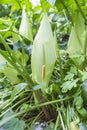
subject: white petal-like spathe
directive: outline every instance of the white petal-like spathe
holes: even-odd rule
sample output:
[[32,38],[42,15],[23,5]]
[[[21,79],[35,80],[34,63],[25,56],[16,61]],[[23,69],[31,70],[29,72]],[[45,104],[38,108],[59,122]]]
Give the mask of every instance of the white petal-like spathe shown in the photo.
[[29,23],[29,21],[27,17],[26,10],[25,12],[25,8],[24,6],[22,13],[22,18],[21,23],[19,29],[19,33],[24,37],[31,41],[33,41],[32,28],[31,23]]
[[[40,84],[44,82],[47,86],[49,82],[49,80],[50,78],[52,73],[55,62],[57,57],[56,52],[55,44],[56,44],[54,39],[50,23],[49,22],[47,15],[46,14],[42,20],[40,27],[36,36],[33,44],[32,57],[31,61],[32,71],[32,79],[38,83]],[[44,73],[44,78],[43,80],[42,73]],[[43,66],[45,67],[43,71]]]

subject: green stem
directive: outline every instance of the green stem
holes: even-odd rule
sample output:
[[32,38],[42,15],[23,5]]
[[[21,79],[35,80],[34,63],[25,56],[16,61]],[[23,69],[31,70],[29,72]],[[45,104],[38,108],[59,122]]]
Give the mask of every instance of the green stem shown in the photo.
[[66,130],[65,127],[62,116],[60,111],[58,107],[57,105],[57,107],[58,111],[61,123],[63,130]]
[[58,56],[59,62],[60,72],[61,76],[61,80],[63,83],[64,76],[62,67],[60,54],[58,54],[59,58]]
[[35,117],[36,118],[32,121],[31,126],[35,123],[42,113],[42,111]]
[[59,114],[58,114],[55,126],[54,130],[57,130],[57,128],[59,124],[58,125],[59,121]]
[[78,0],[74,0],[78,9],[80,13],[84,19],[87,25],[85,14],[84,16],[84,14],[79,4]]
[[0,39],[2,43],[3,44],[5,49],[8,53],[11,57],[11,49],[10,48],[5,41],[2,36],[3,35],[0,35]]

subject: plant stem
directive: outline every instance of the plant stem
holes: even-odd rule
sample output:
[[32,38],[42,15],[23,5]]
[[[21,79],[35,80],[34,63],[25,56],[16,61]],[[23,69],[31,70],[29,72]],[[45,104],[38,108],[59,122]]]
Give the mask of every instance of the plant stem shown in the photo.
[[[43,110],[45,117],[46,115],[46,118],[50,120],[51,119],[53,118],[52,109],[50,109],[50,104],[48,107],[44,106],[42,106],[42,112]],[[41,91],[39,90],[38,89],[35,93],[37,98],[39,102],[39,103],[43,103],[47,101],[46,100],[43,96]]]
[[63,82],[64,76],[62,66],[61,62],[61,58],[59,52],[58,53],[59,64],[61,77],[61,82]]
[[58,111],[61,123],[63,130],[66,130],[64,124],[61,113],[58,107],[57,105],[57,107]]
[[58,114],[55,126],[54,130],[57,130],[59,119],[59,114]]
[[[15,69],[23,78],[28,84],[30,87],[31,89],[33,85],[34,87],[34,83],[30,77],[24,66],[25,55],[24,48],[24,44],[22,40],[22,48],[23,60],[22,58],[23,62],[22,60],[22,65],[17,61],[15,56],[12,54],[11,50],[8,45],[5,41],[2,36],[0,36],[3,44],[5,47],[5,48],[7,51],[9,55],[9,56],[6,55],[4,51],[0,50],[1,55],[12,65]],[[41,91],[40,90],[35,92],[37,95],[38,102],[42,102],[41,103],[46,101],[43,96]],[[43,106],[42,109],[47,119],[51,119],[51,115],[50,110],[52,109],[49,109]]]

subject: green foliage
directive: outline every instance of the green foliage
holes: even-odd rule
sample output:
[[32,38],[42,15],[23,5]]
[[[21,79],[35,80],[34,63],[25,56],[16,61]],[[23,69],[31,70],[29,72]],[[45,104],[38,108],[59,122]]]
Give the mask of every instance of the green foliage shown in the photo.
[[77,87],[77,83],[79,79],[74,80],[72,79],[71,81],[67,81],[62,84],[61,89],[62,87],[62,92],[64,92],[64,93],[68,91],[69,90],[70,90],[75,87]]
[[[4,130],[23,130],[27,129],[34,130],[42,124],[40,123],[46,121],[46,125],[43,126],[43,130],[79,130],[83,130],[87,129],[87,102],[87,80],[87,19],[87,15],[86,6],[87,0],[84,1],[80,0],[41,0],[39,5],[34,7],[29,0],[0,0],[0,8],[5,10],[1,10],[0,15],[1,16],[0,21],[0,127]],[[39,122],[39,125],[36,125],[36,122]]]

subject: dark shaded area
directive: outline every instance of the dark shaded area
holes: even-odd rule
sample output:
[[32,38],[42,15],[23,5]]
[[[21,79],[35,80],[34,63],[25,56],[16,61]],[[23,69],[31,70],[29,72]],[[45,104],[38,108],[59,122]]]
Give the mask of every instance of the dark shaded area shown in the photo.
[[0,4],[0,17],[10,16],[9,15],[11,7],[10,3],[9,5],[4,5]]

